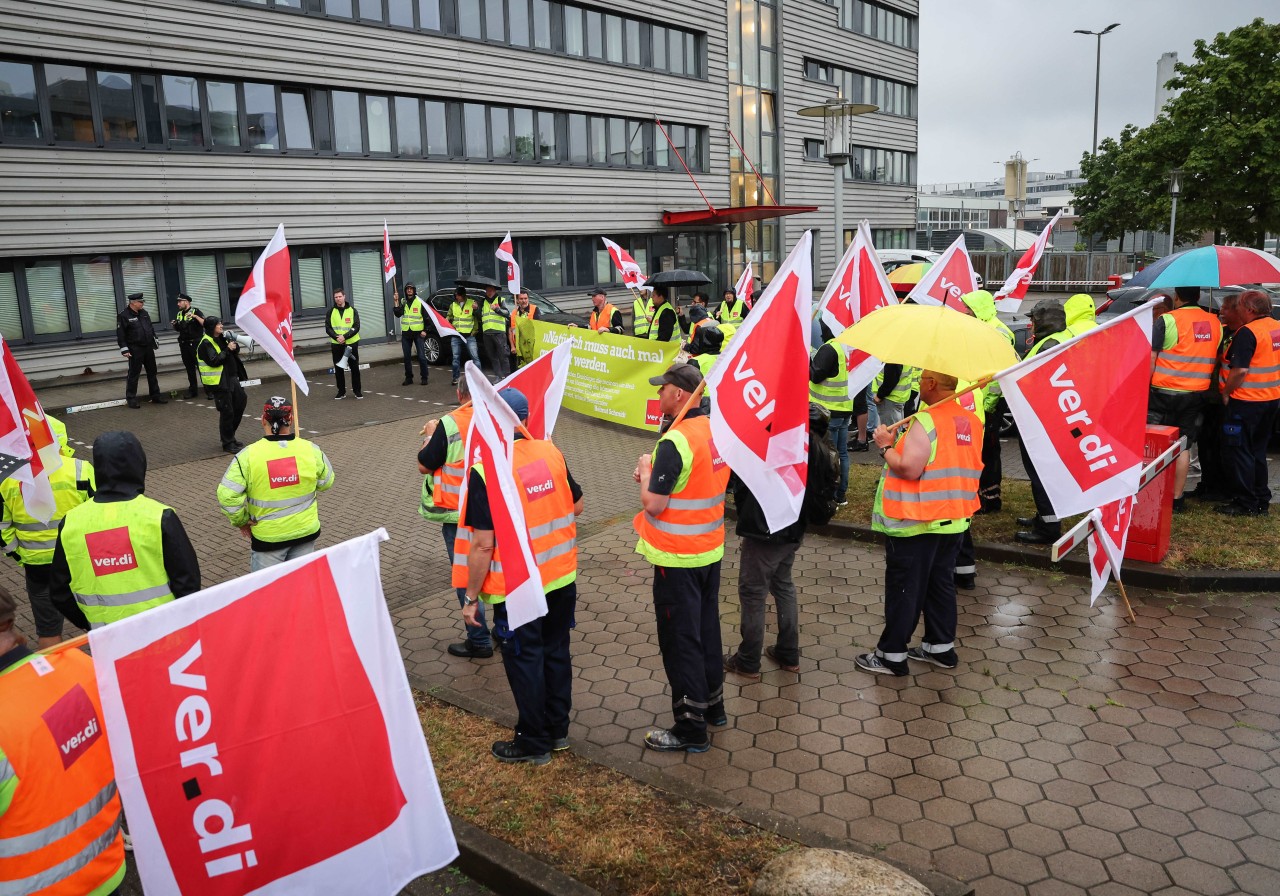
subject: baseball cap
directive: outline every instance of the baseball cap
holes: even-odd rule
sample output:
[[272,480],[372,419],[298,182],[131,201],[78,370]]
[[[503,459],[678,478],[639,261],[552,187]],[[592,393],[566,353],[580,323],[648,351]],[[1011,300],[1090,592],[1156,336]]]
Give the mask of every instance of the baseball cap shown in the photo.
[[675,385],[682,390],[691,392],[701,383],[703,378],[700,370],[696,365],[680,362],[673,365],[661,375],[649,379],[650,384],[657,386],[669,383]]
[[597,287],[589,292],[588,295],[589,297],[593,297],[597,295],[607,296],[606,291],[602,288]]
[[529,414],[529,404],[527,398],[520,390],[513,388],[506,388],[499,392],[498,394],[513,412],[519,420],[526,420]]

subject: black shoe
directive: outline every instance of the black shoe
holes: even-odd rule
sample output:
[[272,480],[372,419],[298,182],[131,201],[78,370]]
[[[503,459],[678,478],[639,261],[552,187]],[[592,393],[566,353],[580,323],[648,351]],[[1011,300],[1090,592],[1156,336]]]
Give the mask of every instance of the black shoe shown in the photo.
[[975,590],[976,586],[976,574],[972,573],[964,574],[954,573],[954,582],[957,588],[965,590]]
[[551,758],[550,753],[530,753],[513,741],[499,741],[492,744],[491,751],[494,757],[505,763],[529,763],[535,765],[544,765],[550,762]]
[[245,444],[240,442],[237,440],[233,440],[231,444],[234,449],[238,451],[243,449],[245,446]]
[[215,400],[215,395],[211,392],[205,392],[205,399],[209,401]]
[[925,662],[947,669],[955,669],[958,664],[958,657],[954,649],[939,653],[928,653],[922,646],[909,649],[907,653],[908,659]]
[[855,656],[855,665],[864,671],[876,674],[890,674],[896,677],[902,677],[907,675],[909,671],[906,661],[898,662],[891,662],[873,653],[868,653]]
[[725,671],[749,680],[758,680],[762,677],[759,670],[752,671],[745,668],[735,652],[724,657],[723,664]]
[[1250,508],[1238,503],[1233,502],[1215,507],[1215,512],[1223,515],[1234,516],[1250,516],[1267,515],[1268,511],[1266,508]]
[[705,718],[706,723],[711,726],[720,727],[725,727],[728,723],[727,715],[723,710],[717,715],[708,714]]
[[193,389],[194,390],[188,390],[185,394],[184,392],[183,398],[189,400],[197,398],[197,391]]
[[1228,502],[1230,498],[1229,494],[1213,489],[1207,489],[1202,487],[1198,487],[1194,490],[1184,495],[1198,501],[1221,503]]
[[420,381],[420,385],[424,386],[428,385],[428,381],[427,379],[423,379],[421,380]]
[[140,403],[135,399],[126,399],[126,403],[129,408],[134,409],[140,409]]
[[552,750],[554,752],[559,752],[568,750],[570,747],[570,740],[568,736],[557,738],[553,741]]
[[448,646],[447,650],[450,655],[469,658],[489,658],[493,656],[493,647],[488,647],[482,648],[474,646],[470,640],[451,644]]
[[1016,520],[1016,524],[1020,527],[1028,528],[1035,527],[1040,521],[1038,516],[1034,516],[1032,517],[1018,517]]
[[869,451],[869,444],[866,442],[856,440],[851,443],[848,450],[852,452],[860,453]]
[[402,382],[402,386],[413,385],[413,380],[412,376],[406,376]]
[[340,400],[344,399],[346,395],[345,391],[336,394],[334,397],[335,400]]
[[458,378],[453,378],[450,385],[457,386],[458,382]]
[[653,729],[646,733],[644,741],[646,747],[657,751],[666,752],[683,751],[693,753],[699,753],[709,751],[710,744],[709,739],[700,742],[684,740],[667,729]]
[[1038,530],[1032,530],[1030,531],[1018,531],[1015,536],[1016,541],[1024,544],[1043,545],[1051,545],[1057,541],[1061,534]]
[[149,402],[160,405],[167,404],[169,399],[157,395],[149,398]]
[[354,393],[355,398],[358,400],[362,399],[364,397],[362,392],[358,391]]
[[975,513],[975,515],[990,514],[1000,513],[1002,509],[1002,501],[995,501],[983,502],[980,507]]
[[1172,503],[1172,513],[1183,513],[1187,510],[1186,503],[1186,499],[1185,495],[1181,497],[1175,498]]

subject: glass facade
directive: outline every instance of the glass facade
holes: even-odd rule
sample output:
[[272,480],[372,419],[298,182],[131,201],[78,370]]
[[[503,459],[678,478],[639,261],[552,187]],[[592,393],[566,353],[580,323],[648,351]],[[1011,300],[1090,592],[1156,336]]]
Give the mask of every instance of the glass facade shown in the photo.
[[[730,137],[729,154],[730,201],[733,206],[778,205],[780,162],[778,109],[777,8],[773,0],[736,0],[728,5],[729,129],[736,138]],[[780,261],[781,231],[775,219],[735,225],[731,230],[730,273],[735,279],[750,259],[755,273],[769,281]]]
[[859,103],[870,103],[878,106],[881,113],[915,118],[917,114],[916,86],[858,71],[809,59],[804,62],[804,73],[806,77],[835,85],[840,95],[850,102]]

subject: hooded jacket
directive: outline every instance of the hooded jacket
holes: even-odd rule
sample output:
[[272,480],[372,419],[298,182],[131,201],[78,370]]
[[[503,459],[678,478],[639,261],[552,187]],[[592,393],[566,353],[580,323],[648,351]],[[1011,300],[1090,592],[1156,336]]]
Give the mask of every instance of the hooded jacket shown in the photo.
[[1066,300],[1063,307],[1066,319],[1066,329],[1072,337],[1081,335],[1085,332],[1098,326],[1096,319],[1096,311],[1093,298],[1087,294],[1081,293],[1073,295]]
[[[731,475],[729,487],[733,494],[737,520],[735,531],[739,536],[770,542],[790,544],[800,544],[807,530],[807,521],[803,507],[797,521],[773,533],[769,532],[768,524],[760,504],[744,482],[735,475]],[[828,432],[830,416],[824,409],[815,410],[815,405],[810,402],[810,433],[809,456],[811,462],[818,442],[825,440]],[[808,487],[814,487],[816,483],[810,478]]]
[[[128,501],[144,493],[147,460],[140,442],[132,432],[114,431],[99,435],[93,445],[93,462],[95,470],[96,488],[92,501],[102,503]],[[201,583],[197,555],[175,511],[167,508],[162,515],[161,528],[164,565],[175,599],[200,591]],[[61,613],[72,623],[87,631],[89,626],[71,592],[71,576],[61,537],[62,523],[50,569],[50,597]]]
[[998,330],[1008,338],[1011,344],[1015,341],[1014,333],[997,317],[997,309],[993,295],[988,290],[978,290],[962,296],[961,300],[972,311],[975,318]]

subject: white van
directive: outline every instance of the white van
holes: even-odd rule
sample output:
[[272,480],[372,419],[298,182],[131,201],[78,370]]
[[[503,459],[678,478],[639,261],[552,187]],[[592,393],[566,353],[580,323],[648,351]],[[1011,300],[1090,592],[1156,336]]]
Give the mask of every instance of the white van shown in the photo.
[[887,273],[898,267],[915,263],[933,263],[939,260],[940,253],[926,250],[910,249],[880,249],[876,252],[880,262]]

